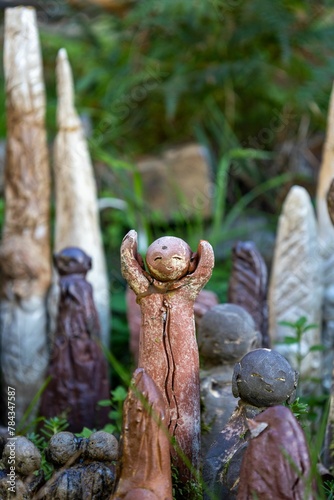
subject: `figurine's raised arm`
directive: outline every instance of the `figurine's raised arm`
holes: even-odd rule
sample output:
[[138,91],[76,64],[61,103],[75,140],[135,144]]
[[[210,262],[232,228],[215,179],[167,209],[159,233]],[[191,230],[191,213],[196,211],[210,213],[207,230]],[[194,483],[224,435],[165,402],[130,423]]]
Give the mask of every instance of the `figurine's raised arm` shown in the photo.
[[202,240],[199,243],[197,251],[193,256],[192,261],[195,264],[193,273],[190,265],[190,273],[186,276],[183,279],[188,285],[191,290],[196,296],[209,280],[211,276],[214,265],[214,254],[213,249],[211,245],[208,241]]
[[121,271],[124,278],[128,283],[130,287],[137,295],[143,293],[148,289],[150,282],[147,274],[144,269],[143,261],[140,255],[137,251],[137,234],[135,230],[130,230],[124,238],[121,247]]

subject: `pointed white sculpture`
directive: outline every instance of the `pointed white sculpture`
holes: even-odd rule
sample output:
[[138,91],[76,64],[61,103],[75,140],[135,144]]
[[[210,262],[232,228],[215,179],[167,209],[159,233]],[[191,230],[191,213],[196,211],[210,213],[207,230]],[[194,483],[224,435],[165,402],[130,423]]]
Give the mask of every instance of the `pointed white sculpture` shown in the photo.
[[316,328],[309,329],[302,337],[301,346],[302,363],[300,377],[301,381],[301,389],[307,392],[313,388],[309,377],[319,378],[321,374],[321,356],[319,352],[308,352],[311,346],[321,344],[321,338],[320,329],[321,325],[322,283],[322,261],[319,255],[315,215],[309,195],[304,188],[295,185],[290,191],[284,203],[279,220],[269,291],[269,328],[273,347],[286,357],[294,368],[298,368],[297,358],[298,346],[294,344],[275,344],[275,342],[283,342],[285,337],[294,335],[294,331],[285,326],[279,325],[281,321],[295,322],[302,317],[306,317],[308,324],[317,324]]
[[80,119],[74,107],[74,95],[72,73],[65,48],[61,49],[58,54],[56,67],[58,104],[57,111],[58,133],[55,140],[54,151],[54,170],[56,205],[55,244],[55,251],[57,252],[69,246],[75,246],[84,250],[92,259],[93,266],[87,277],[88,281],[92,284],[94,292],[94,300],[100,318],[102,342],[108,346],[110,325],[109,312],[109,292],[105,258],[99,222],[96,185],[91,161],[86,141]]
[[7,406],[7,391],[10,386],[15,392],[15,409],[17,424],[42,384],[48,360],[47,332],[46,296],[51,280],[50,236],[49,223],[50,189],[50,177],[46,133],[44,124],[45,112],[45,93],[42,69],[42,61],[35,12],[32,8],[17,7],[5,10],[4,68],[5,76],[7,123],[7,144],[5,170],[5,219],[0,251],[1,283],[0,317],[2,394]]
[[323,261],[323,281],[324,285],[323,308],[322,337],[322,341],[325,348],[324,355],[324,385],[325,389],[330,390],[331,386],[332,372],[332,368],[334,357],[334,227],[329,215],[327,205],[327,194],[334,176],[334,88],[332,90],[329,107],[327,123],[327,131],[322,160],[318,181],[316,198],[316,202],[318,225],[318,233],[320,253]]

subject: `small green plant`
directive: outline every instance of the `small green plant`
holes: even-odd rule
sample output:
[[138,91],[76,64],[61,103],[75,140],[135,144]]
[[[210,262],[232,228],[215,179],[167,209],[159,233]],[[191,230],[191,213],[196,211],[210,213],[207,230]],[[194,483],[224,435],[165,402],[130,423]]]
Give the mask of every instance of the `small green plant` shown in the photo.
[[302,420],[307,416],[309,411],[309,407],[308,404],[300,400],[299,396],[292,404],[288,405],[287,405],[292,412],[296,418],[298,420]]
[[105,400],[99,401],[98,406],[111,407],[111,411],[109,413],[109,417],[115,424],[108,424],[103,430],[111,433],[116,432],[120,435],[122,427],[123,404],[128,392],[126,390],[123,386],[119,386],[111,392],[111,396],[110,400]]
[[285,336],[283,341],[279,342],[287,345],[296,345],[297,349],[296,356],[296,361],[297,365],[296,368],[299,373],[301,372],[301,366],[303,361],[308,354],[315,351],[323,351],[324,347],[321,345],[314,345],[308,348],[307,352],[302,352],[302,340],[305,333],[310,330],[317,328],[319,326],[316,324],[308,324],[307,318],[303,316],[294,322],[284,321],[278,322],[282,326],[290,327],[293,331],[293,335]]

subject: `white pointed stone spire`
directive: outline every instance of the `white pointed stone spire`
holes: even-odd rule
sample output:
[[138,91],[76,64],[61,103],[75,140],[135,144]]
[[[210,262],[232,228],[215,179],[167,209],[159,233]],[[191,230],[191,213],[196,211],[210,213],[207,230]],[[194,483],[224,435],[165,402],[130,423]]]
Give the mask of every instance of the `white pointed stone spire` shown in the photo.
[[90,156],[80,119],[74,107],[74,95],[72,73],[65,48],[58,52],[56,67],[58,103],[57,112],[58,133],[55,140],[54,151],[54,169],[56,208],[55,241],[55,251],[59,251],[68,246],[76,246],[81,248],[92,257],[93,266],[87,277],[93,287],[95,304],[100,317],[102,339],[104,343],[108,345],[109,329],[109,292],[105,258],[99,222],[96,185]]

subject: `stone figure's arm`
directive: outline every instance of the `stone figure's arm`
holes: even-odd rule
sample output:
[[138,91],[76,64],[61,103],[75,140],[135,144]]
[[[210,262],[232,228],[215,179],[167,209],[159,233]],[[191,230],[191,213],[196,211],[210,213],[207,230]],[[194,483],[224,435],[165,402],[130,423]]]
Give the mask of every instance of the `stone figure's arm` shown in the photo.
[[211,276],[214,265],[214,254],[213,249],[210,243],[202,239],[199,243],[197,251],[193,256],[191,260],[190,268],[190,272],[183,278],[178,282],[182,286],[186,285],[190,291],[191,295],[194,295],[194,299],[199,292],[205,285],[209,280]]
[[121,247],[121,271],[124,278],[128,283],[130,287],[137,295],[146,292],[150,284],[149,275],[145,272],[143,260],[137,250],[137,234],[135,230],[130,230],[124,238]]

